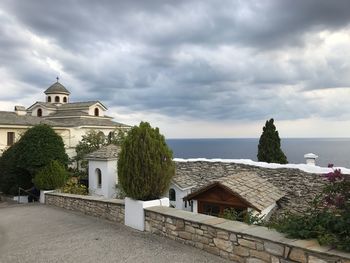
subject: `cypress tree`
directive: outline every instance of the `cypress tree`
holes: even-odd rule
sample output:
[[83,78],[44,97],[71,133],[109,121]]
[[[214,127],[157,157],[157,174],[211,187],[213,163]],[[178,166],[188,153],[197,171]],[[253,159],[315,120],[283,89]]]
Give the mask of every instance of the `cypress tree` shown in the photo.
[[267,120],[263,129],[262,135],[260,136],[258,148],[258,153],[257,155],[258,161],[270,163],[277,163],[284,164],[288,163],[286,155],[283,152],[281,148],[280,139],[279,134],[274,124],[274,119],[269,119],[271,120]]
[[131,129],[121,145],[121,151],[119,155],[118,166],[118,173],[119,183],[122,189],[128,197],[139,200],[150,200],[159,198],[168,190],[172,176],[174,175],[174,165],[172,159],[172,152],[166,144],[164,136],[160,134],[158,128],[152,128],[148,122],[141,122],[139,126],[136,126]]

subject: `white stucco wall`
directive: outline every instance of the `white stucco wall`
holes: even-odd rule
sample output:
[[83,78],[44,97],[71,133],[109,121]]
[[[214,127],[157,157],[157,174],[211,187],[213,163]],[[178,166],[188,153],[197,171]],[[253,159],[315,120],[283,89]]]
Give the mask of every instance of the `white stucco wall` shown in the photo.
[[196,200],[192,200],[193,213],[198,213],[198,201]]
[[95,116],[95,108],[98,108],[99,110],[99,116],[104,116],[104,111],[105,111],[99,104],[95,104],[89,107],[89,109],[88,114],[92,116]]
[[37,105],[33,107],[31,111],[31,115],[34,116],[38,116],[37,113],[38,109],[40,108],[42,111],[42,116],[46,116],[50,114],[55,112],[55,110],[48,109],[44,107],[41,106],[41,105]]
[[[55,132],[62,137],[65,146],[66,152],[70,158],[74,157],[76,155],[75,148],[77,144],[81,141],[83,135],[85,135],[91,130],[95,130],[103,132],[106,137],[107,137],[109,133],[115,131],[115,127],[71,127],[63,128],[65,127],[60,128],[54,128]],[[13,126],[14,127],[8,126],[0,126],[0,156],[4,150],[8,148],[7,143],[7,132],[15,132],[15,140],[18,141],[22,135],[26,132],[29,127]]]
[[25,128],[15,128],[17,127],[10,128],[4,127],[0,127],[0,154],[1,156],[2,152],[8,148],[7,141],[7,133],[10,132],[14,132],[15,134],[15,141],[18,141],[22,134],[24,134],[27,129]]
[[[170,201],[170,204],[176,208],[179,209],[187,211],[191,211],[191,207],[190,207],[189,203],[187,203],[187,207],[185,207],[185,203],[183,200],[184,197],[188,195],[191,191],[190,189],[183,190],[173,183],[171,183],[169,190],[171,189],[174,189],[176,194],[176,201]],[[169,197],[169,191],[167,193],[167,197]]]
[[[90,195],[99,196],[103,196],[107,198],[114,198],[116,194],[116,190],[115,186],[118,180],[117,175],[117,160],[89,160],[89,191]],[[102,177],[101,187],[98,187],[98,177],[95,169],[100,169]]]
[[146,201],[136,200],[126,197],[125,200],[125,225],[141,231],[145,231],[145,213],[144,209],[149,207],[158,206],[164,206],[169,207],[169,200],[168,198],[164,198],[153,200]]
[[[55,97],[58,96],[59,98],[59,103],[64,104],[69,102],[69,97],[68,95],[60,94],[48,94],[46,97],[46,102],[48,102],[48,98],[50,95],[51,99],[51,103],[56,103],[55,101]],[[67,102],[63,102],[64,97],[68,98],[67,99]]]

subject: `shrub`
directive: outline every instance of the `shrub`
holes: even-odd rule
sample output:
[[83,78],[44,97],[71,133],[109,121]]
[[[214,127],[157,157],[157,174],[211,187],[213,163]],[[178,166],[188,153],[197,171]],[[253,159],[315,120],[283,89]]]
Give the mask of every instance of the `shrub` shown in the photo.
[[281,218],[270,224],[270,226],[276,228],[278,231],[286,233],[290,238],[300,238],[304,239],[311,238],[317,238],[321,245],[328,245],[341,250],[350,251],[350,179],[345,177],[340,170],[334,170],[333,172],[329,173],[325,176],[329,183],[324,188],[322,194],[318,197],[310,204],[310,208],[308,212],[303,214],[288,213]]
[[274,124],[274,119],[269,119],[271,120],[266,121],[262,134],[259,140],[258,151],[257,158],[258,156],[258,161],[266,162],[271,163],[277,163],[286,164],[287,162],[287,158],[283,152],[281,148],[280,139],[279,134]]
[[65,166],[68,162],[68,157],[65,151],[64,144],[61,136],[59,136],[49,125],[41,124],[29,129],[21,138],[18,142],[16,146],[16,163],[18,167],[23,169],[29,172],[33,176],[43,167],[49,164],[52,160],[56,160]]
[[59,162],[54,160],[55,161],[52,161],[38,172],[33,180],[36,187],[41,190],[50,190],[59,188],[63,186],[67,180],[67,173],[65,169]]
[[67,181],[67,183],[63,186],[62,191],[63,193],[67,193],[81,195],[86,195],[88,194],[88,190],[86,186],[81,184],[80,185],[77,179],[78,178],[72,178]]
[[6,150],[0,158],[0,191],[4,192],[5,194],[16,195],[18,194],[18,187],[21,186],[22,188],[29,189],[32,185],[32,181],[31,183],[32,178],[28,171],[22,169],[17,166],[16,157],[16,153],[17,143],[11,147]]
[[174,174],[174,165],[172,159],[172,152],[166,144],[164,136],[160,134],[158,128],[152,128],[148,122],[141,122],[139,126],[132,127],[122,144],[120,155],[119,154],[118,167],[119,183],[126,195],[134,199],[145,200],[150,200],[159,198],[168,190],[171,179]]
[[18,186],[27,189],[32,187],[32,179],[37,172],[45,166],[49,164],[52,160],[56,160],[65,165],[68,163],[68,157],[65,152],[63,140],[49,125],[38,125],[26,131],[19,141],[6,150],[0,158],[0,187],[3,192],[9,194],[16,194],[18,191]]
[[250,225],[253,224],[258,225],[262,225],[264,221],[264,216],[255,215],[252,211],[248,211],[247,213],[246,211],[238,212],[236,209],[232,208],[226,208],[223,213],[222,216],[224,218],[230,220],[236,221],[240,221]]

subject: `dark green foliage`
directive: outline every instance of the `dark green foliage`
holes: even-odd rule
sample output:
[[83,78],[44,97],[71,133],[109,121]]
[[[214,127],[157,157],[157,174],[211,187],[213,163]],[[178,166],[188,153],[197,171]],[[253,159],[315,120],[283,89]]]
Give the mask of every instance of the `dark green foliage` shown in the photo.
[[258,225],[262,225],[264,221],[264,216],[255,215],[252,211],[247,211],[249,212],[244,211],[240,212],[233,208],[229,208],[225,209],[222,215],[223,218],[230,220],[236,221],[240,221],[250,225],[253,224]]
[[0,187],[3,192],[7,194],[16,194],[19,186],[20,187],[27,189],[31,187],[34,176],[41,168],[49,164],[53,160],[58,160],[61,164],[66,165],[68,161],[68,156],[66,155],[62,138],[48,125],[37,125],[30,129],[22,136],[20,140],[3,153],[0,159]]
[[286,233],[288,237],[293,238],[308,239],[313,238],[317,239],[321,245],[330,245],[338,249],[350,252],[350,211],[344,211],[340,213],[335,213],[331,210],[322,210],[320,211],[315,211],[304,214],[288,214],[268,226],[276,229],[281,232]]
[[67,172],[64,167],[58,161],[54,160],[53,160],[46,166],[39,170],[34,179],[33,182],[36,187],[37,188],[41,190],[50,190],[57,189],[65,185],[66,182],[68,178],[68,176]]
[[172,159],[172,152],[166,144],[164,136],[160,134],[158,128],[152,128],[148,122],[141,122],[139,126],[134,127],[130,130],[123,143],[121,149],[118,162],[118,171],[119,183],[127,196],[139,200],[150,200],[159,198],[168,190],[171,179],[174,174],[174,165]]
[[277,163],[284,164],[288,163],[285,155],[281,149],[281,146],[279,134],[274,124],[274,119],[269,119],[271,120],[266,121],[265,125],[263,128],[263,132],[260,138],[258,147],[258,151],[257,158],[258,156],[258,161],[270,163]]
[[7,194],[16,195],[18,192],[18,186],[27,189],[32,186],[31,180],[31,176],[28,171],[25,170],[18,167],[16,161],[16,154],[15,156],[17,144],[15,144],[6,150],[0,158],[0,191],[1,191]]
[[288,237],[305,239],[316,238],[321,245],[329,245],[338,249],[350,252],[350,178],[347,178],[340,173],[340,169],[326,175],[329,182],[324,188],[322,194],[310,203],[310,208],[308,212],[303,214],[289,213],[269,224],[269,226],[277,229],[278,231],[286,233]]
[[29,172],[33,177],[37,172],[37,171],[48,164],[53,160],[58,160],[61,164],[66,165],[68,162],[68,157],[66,153],[64,148],[64,144],[62,139],[50,126],[41,124],[33,127],[26,132],[17,143],[16,157],[17,161],[17,166]]

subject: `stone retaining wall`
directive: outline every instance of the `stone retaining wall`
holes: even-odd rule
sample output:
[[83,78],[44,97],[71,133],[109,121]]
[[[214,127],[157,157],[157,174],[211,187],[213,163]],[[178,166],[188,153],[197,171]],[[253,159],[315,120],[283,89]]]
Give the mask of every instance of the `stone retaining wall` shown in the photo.
[[[166,237],[198,248],[231,260],[235,262],[244,263],[293,263],[297,262],[306,263],[350,263],[350,254],[334,250],[328,247],[322,247],[314,240],[302,240],[288,239],[282,234],[264,227],[248,225],[243,223],[201,214],[196,214],[189,212],[172,208],[158,206],[145,209],[145,225],[146,231]],[[119,223],[124,223],[124,201],[115,199],[107,199],[95,197],[56,193],[46,193],[46,204],[64,208],[69,210],[78,211],[88,215],[102,218]]]
[[112,199],[107,199],[98,197],[77,195],[58,193],[45,193],[45,204],[59,207],[64,208],[70,210],[81,212],[87,215],[103,218],[112,221],[120,223],[124,223],[124,200]]
[[173,209],[165,207],[153,207],[146,209],[146,231],[167,237],[184,243],[231,260],[241,263],[290,263],[294,262],[311,263],[325,263],[329,262],[340,263],[350,263],[350,254],[333,250],[328,247],[320,247],[316,240],[294,240],[285,238],[283,235],[273,230],[258,226],[250,226],[240,222],[227,220],[220,218]]

